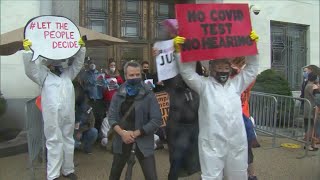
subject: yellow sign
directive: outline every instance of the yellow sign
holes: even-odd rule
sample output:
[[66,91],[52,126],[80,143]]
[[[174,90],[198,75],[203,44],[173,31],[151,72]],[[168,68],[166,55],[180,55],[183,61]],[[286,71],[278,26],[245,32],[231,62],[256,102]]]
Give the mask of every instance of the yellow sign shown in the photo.
[[158,92],[160,93],[155,93],[157,100],[160,106],[160,108],[162,115],[162,119],[163,123],[162,123],[161,127],[166,126],[166,123],[168,119],[169,111],[169,104],[170,106],[169,99],[169,94],[165,92]]
[[297,144],[289,143],[284,143],[282,144],[281,145],[281,146],[287,148],[296,149],[301,148],[301,146]]

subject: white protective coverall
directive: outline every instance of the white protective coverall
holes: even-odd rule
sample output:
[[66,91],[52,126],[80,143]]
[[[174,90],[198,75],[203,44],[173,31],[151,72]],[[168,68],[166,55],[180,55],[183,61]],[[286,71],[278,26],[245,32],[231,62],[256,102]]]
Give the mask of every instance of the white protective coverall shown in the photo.
[[199,116],[199,152],[202,177],[203,180],[221,180],[225,176],[229,180],[247,180],[247,163],[248,159],[247,148],[247,140],[245,128],[242,115],[241,99],[240,98],[241,94],[257,76],[258,72],[258,65],[257,56],[247,56],[247,64],[243,70],[235,77],[227,80],[224,86],[213,77],[207,77],[199,76],[195,71],[196,63],[180,63],[180,54],[176,54],[177,59],[180,72],[187,85],[198,93],[200,97]]
[[102,136],[101,145],[103,146],[107,146],[108,140],[108,134],[111,128],[108,121],[108,116],[106,116],[103,121],[101,125],[101,132]]
[[33,53],[25,52],[23,56],[25,67],[25,72],[27,76],[41,87],[41,96],[42,112],[44,124],[44,133],[46,138],[47,158],[48,159],[47,166],[47,179],[51,180],[60,176],[60,168],[65,176],[74,172],[74,164],[73,160],[74,154],[74,141],[73,137],[75,121],[75,96],[72,81],[82,68],[84,62],[86,49],[83,46],[74,57],[74,60],[72,65],[65,69],[63,71],[60,77],[52,73],[46,66],[41,63],[37,63],[31,61]]

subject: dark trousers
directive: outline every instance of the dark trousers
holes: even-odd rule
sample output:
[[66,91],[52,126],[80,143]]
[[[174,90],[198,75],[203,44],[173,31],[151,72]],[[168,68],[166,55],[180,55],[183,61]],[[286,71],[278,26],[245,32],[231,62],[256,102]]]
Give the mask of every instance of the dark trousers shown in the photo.
[[107,109],[106,109],[104,101],[102,99],[98,100],[92,100],[92,98],[89,102],[89,104],[93,109],[93,111],[95,119],[95,127],[98,131],[99,133],[101,130],[101,125],[104,118],[105,118]]
[[248,145],[248,164],[249,164],[253,163],[254,157],[252,150],[252,149],[251,145]]
[[[119,180],[123,169],[126,164],[129,158],[132,145],[133,144],[129,145],[123,144],[122,149],[123,154],[114,154],[112,166],[111,171],[109,178],[109,180]],[[154,155],[152,155],[148,157],[144,157],[144,156],[139,149],[137,145],[136,148],[136,156],[142,169],[144,176],[146,180],[157,180],[156,170],[155,159]]]
[[168,176],[168,180],[178,180],[178,177],[187,176],[200,171],[200,167],[198,147],[198,127],[194,124],[187,125],[185,124],[177,124],[173,125],[169,124],[167,128],[169,154],[170,168]]
[[158,135],[161,142],[161,143],[165,143],[167,141],[166,128],[165,126],[163,127],[158,128],[158,130],[154,133],[157,135]]

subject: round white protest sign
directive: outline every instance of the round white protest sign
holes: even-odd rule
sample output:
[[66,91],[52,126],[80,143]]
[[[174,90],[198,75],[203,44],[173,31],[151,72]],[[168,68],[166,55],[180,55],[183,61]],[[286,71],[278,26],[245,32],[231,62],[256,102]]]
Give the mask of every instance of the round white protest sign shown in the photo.
[[72,21],[65,17],[57,16],[40,16],[34,18],[29,21],[25,27],[24,32],[24,38],[29,40],[32,42],[31,49],[34,53],[33,56],[32,61],[36,60],[40,56],[54,60],[58,60],[70,58],[78,52],[80,48],[80,45],[78,45],[78,40],[79,42],[81,36],[78,28]]

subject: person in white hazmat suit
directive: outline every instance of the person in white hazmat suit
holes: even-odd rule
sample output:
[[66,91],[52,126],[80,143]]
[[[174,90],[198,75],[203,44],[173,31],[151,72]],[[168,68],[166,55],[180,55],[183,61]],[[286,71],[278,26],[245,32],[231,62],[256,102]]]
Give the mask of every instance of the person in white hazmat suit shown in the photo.
[[[75,125],[75,96],[72,81],[77,75],[81,69],[84,63],[86,48],[81,46],[81,49],[73,56],[74,60],[71,66],[68,66],[67,61],[64,63],[60,63],[59,67],[64,66],[63,69],[58,69],[49,63],[54,63],[58,65],[57,61],[47,60],[46,64],[49,64],[50,68],[46,67],[43,62],[36,63],[35,61],[31,61],[33,54],[31,51],[25,51],[23,55],[25,70],[26,75],[33,81],[41,87],[41,96],[42,112],[44,124],[44,132],[46,140],[47,156],[47,179],[50,180],[59,178],[61,169],[63,176],[64,176],[70,179],[77,179],[77,177],[74,173],[74,164],[73,160],[74,156],[74,141],[73,136]],[[31,44],[30,41],[25,40],[24,43],[25,50],[28,50],[25,44]],[[79,44],[84,46],[83,40],[79,40]],[[45,61],[46,59],[39,57],[37,60]],[[56,72],[60,70],[60,74]]]
[[196,63],[180,63],[180,54],[176,53],[180,73],[187,84],[200,95],[199,118],[199,153],[202,176],[202,180],[222,180],[224,175],[228,180],[247,180],[247,158],[248,154],[247,145],[247,138],[242,115],[241,99],[240,98],[241,94],[250,84],[256,77],[258,73],[258,63],[257,56],[246,56],[246,66],[236,77],[229,79],[231,71],[231,66],[230,59],[214,60],[209,62],[210,73],[209,77],[199,76],[195,71]]

